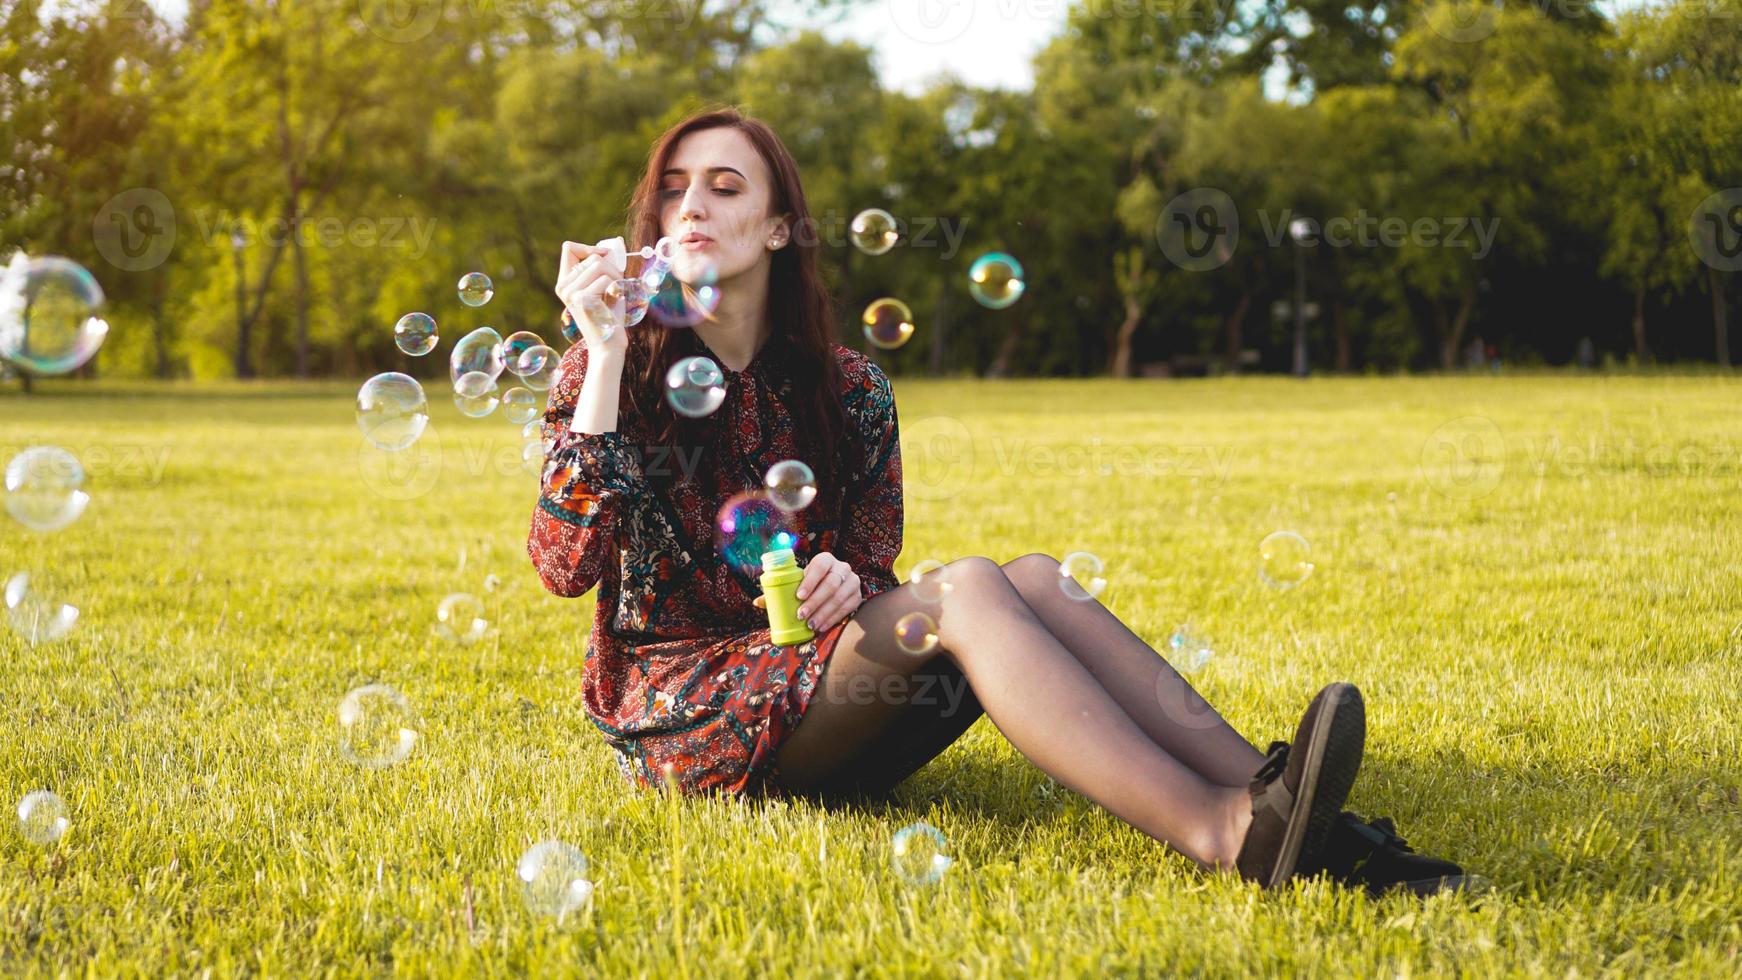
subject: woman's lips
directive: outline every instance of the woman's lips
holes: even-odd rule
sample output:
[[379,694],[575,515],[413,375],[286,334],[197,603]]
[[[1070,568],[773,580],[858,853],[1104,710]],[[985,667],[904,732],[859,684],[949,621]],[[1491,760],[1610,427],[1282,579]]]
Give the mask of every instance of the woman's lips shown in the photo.
[[703,238],[699,239],[686,240],[679,243],[682,247],[694,250],[704,248],[710,246],[715,242],[711,239]]

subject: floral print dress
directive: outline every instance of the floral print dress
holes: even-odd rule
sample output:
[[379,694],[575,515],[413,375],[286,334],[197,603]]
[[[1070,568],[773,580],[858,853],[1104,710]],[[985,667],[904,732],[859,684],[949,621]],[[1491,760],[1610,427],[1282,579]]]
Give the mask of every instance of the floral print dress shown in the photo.
[[[715,518],[729,496],[761,487],[763,474],[777,461],[801,457],[790,404],[793,382],[782,339],[771,338],[741,373],[720,364],[726,395],[719,409],[704,420],[705,450],[698,459],[667,459],[623,398],[617,431],[592,435],[569,431],[588,359],[584,343],[568,349],[544,417],[544,435],[552,438],[532,519],[527,551],[546,588],[558,595],[577,598],[597,586],[598,596],[582,681],[584,709],[612,748],[625,777],[636,786],[659,785],[668,764],[682,792],[779,793],[776,753],[809,705],[846,621],[799,645],[773,645],[765,612],[751,604],[761,591],[756,572],[723,560],[715,548]],[[862,353],[836,345],[847,430],[840,492],[821,486],[816,503],[794,515],[795,551],[801,565],[820,552],[831,552],[859,574],[864,599],[893,588],[903,529],[902,474],[894,399],[886,375]],[[650,476],[661,464],[676,472],[687,463],[697,469],[661,488]],[[691,352],[719,359],[689,330]]]

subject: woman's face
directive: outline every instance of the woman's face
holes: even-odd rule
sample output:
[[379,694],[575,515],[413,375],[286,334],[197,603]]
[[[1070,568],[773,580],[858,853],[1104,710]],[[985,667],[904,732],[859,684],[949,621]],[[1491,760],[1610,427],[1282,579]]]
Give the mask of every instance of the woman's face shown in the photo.
[[755,269],[764,268],[772,252],[768,246],[772,239],[784,247],[789,236],[782,216],[769,214],[773,195],[772,178],[760,154],[744,133],[729,127],[716,127],[687,134],[675,146],[661,179],[659,207],[661,233],[676,241],[673,271],[682,282],[695,284],[710,267],[717,282],[724,283]]

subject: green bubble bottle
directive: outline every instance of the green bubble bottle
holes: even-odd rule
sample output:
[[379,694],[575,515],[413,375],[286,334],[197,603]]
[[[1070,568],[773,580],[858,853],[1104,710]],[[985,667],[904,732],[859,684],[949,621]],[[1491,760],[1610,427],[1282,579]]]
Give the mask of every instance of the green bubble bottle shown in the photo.
[[803,577],[803,570],[797,565],[794,551],[790,548],[779,548],[764,552],[761,557],[762,571],[760,580],[771,630],[771,640],[775,645],[786,646],[802,643],[814,637],[814,632],[797,614],[798,602],[796,590]]

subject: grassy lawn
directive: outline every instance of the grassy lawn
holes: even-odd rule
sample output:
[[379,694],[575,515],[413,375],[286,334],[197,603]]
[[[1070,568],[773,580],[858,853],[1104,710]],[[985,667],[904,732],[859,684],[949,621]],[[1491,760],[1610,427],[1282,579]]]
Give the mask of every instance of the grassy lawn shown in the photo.
[[[1107,562],[1106,604],[1155,645],[1187,621],[1216,644],[1197,686],[1255,743],[1286,736],[1310,694],[1333,678],[1358,682],[1370,706],[1367,760],[1350,805],[1394,818],[1414,846],[1458,859],[1494,883],[1486,895],[1374,901],[1318,882],[1273,896],[1197,868],[1052,782],[1006,744],[988,720],[899,790],[896,806],[832,812],[804,803],[673,800],[627,790],[579,703],[581,654],[593,604],[544,594],[523,552],[535,481],[519,468],[520,427],[435,404],[431,432],[395,471],[363,445],[351,414],[354,385],[167,388],[49,384],[33,397],[0,396],[0,455],[37,443],[62,445],[85,460],[93,502],[78,523],[52,536],[0,525],[0,572],[23,568],[83,610],[69,640],[35,648],[0,630],[0,975],[592,972],[643,975],[801,973],[969,975],[1134,973],[1736,973],[1742,969],[1742,562],[1742,382],[1714,377],[1550,377],[978,383],[896,380],[909,475],[904,572],[920,559],[1090,550]],[[364,771],[339,757],[335,708],[348,689],[376,681],[398,687],[420,714],[422,741],[403,765]],[[513,870],[528,845],[555,836],[587,852],[597,889],[590,915],[561,925],[527,913]],[[892,833],[921,819],[943,830],[957,863],[935,887],[908,888],[889,869]],[[1255,575],[1259,538],[1282,527],[1307,536],[1317,568],[1302,588],[1276,593]],[[9,806],[41,786],[66,799],[72,826],[51,848],[25,842]],[[493,632],[469,647],[436,636],[436,604],[458,590],[486,600]]]

